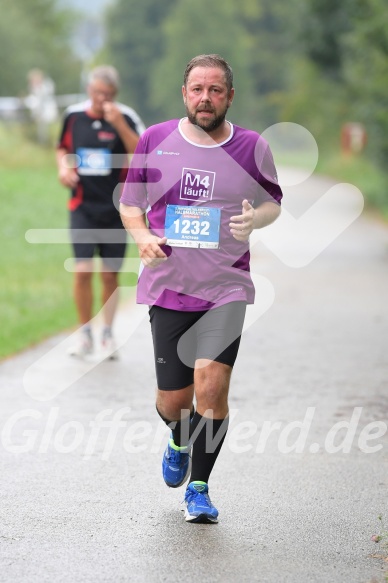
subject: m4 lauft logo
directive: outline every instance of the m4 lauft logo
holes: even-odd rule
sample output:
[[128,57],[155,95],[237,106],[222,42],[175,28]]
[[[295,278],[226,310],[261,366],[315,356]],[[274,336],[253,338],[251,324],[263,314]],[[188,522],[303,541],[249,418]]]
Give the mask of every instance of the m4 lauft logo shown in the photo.
[[197,200],[208,201],[212,199],[215,179],[215,172],[189,168],[182,168],[182,174],[180,196],[180,200]]

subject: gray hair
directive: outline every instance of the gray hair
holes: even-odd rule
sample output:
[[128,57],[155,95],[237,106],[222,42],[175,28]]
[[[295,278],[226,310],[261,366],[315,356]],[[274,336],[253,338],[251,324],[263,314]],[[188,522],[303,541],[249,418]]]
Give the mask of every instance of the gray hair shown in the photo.
[[88,83],[90,84],[97,80],[101,81],[107,85],[114,87],[117,92],[120,85],[120,79],[119,74],[116,68],[112,66],[108,65],[102,65],[97,67],[96,67],[89,73],[88,78]]
[[196,67],[214,67],[222,69],[224,71],[227,88],[229,93],[233,87],[233,73],[232,69],[226,60],[217,54],[204,54],[195,57],[189,61],[186,67],[184,74],[184,85],[186,88],[189,75],[192,70]]

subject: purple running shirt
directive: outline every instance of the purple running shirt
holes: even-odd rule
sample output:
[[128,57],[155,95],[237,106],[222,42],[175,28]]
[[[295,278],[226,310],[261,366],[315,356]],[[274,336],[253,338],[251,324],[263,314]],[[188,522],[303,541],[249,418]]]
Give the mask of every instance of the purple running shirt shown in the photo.
[[205,146],[190,142],[180,130],[181,120],[176,119],[149,127],[141,137],[132,160],[120,201],[126,205],[145,209],[150,232],[160,237],[168,236],[167,244],[162,247],[169,259],[154,268],[141,267],[137,290],[137,302],[182,311],[204,311],[234,301],[254,302],[255,291],[249,271],[249,242],[239,242],[231,236],[229,224],[231,216],[242,215],[242,200],[247,199],[255,208],[267,200],[279,205],[282,197],[271,152],[267,143],[258,133],[230,124],[230,135],[223,143]]

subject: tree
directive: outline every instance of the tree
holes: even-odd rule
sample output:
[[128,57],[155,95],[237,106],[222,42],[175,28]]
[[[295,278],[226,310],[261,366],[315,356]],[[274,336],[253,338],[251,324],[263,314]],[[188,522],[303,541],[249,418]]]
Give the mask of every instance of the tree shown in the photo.
[[310,60],[317,65],[318,69],[326,76],[335,80],[340,80],[342,75],[343,61],[343,35],[351,29],[351,12],[354,5],[353,0],[342,0],[339,2],[336,0],[310,0],[309,2],[305,2],[301,10],[301,29],[300,40],[305,49],[305,51]]
[[99,58],[116,66],[120,73],[122,82],[121,99],[131,104],[139,113],[146,123],[152,123],[158,120],[157,113],[150,99],[153,63],[164,53],[164,38],[161,31],[162,24],[168,17],[172,8],[179,0],[166,0],[162,3],[155,0],[143,0],[139,2],[135,0],[119,0],[107,11],[106,28],[107,35],[105,48]]
[[344,0],[340,2],[333,0],[312,0],[303,4],[300,9],[300,19],[301,25],[299,35],[304,51],[305,59],[293,74],[288,112],[296,110],[310,112],[309,103],[313,103],[316,110],[312,120],[313,127],[318,128],[318,137],[330,134],[339,136],[342,123],[348,121],[362,122],[366,127],[369,138],[368,150],[375,160],[380,160],[385,168],[388,158],[388,98],[387,93],[388,63],[388,16],[385,0]]
[[249,43],[239,17],[239,8],[233,0],[225,0],[221,3],[210,3],[205,0],[181,0],[173,9],[168,20],[163,21],[162,29],[165,51],[152,66],[150,102],[160,119],[184,116],[181,88],[183,81],[183,72],[188,61],[197,54],[216,53],[221,55],[233,66],[236,95],[233,103],[231,116],[236,123],[243,125],[253,123],[257,110],[257,102],[253,93],[252,79],[249,73]]
[[220,0],[209,3],[202,0],[167,0],[163,5],[154,0],[144,0],[141,4],[131,0],[119,0],[109,11],[107,21],[107,45],[98,59],[110,61],[118,67],[123,80],[122,94],[141,114],[148,123],[154,123],[163,119],[184,113],[180,92],[183,69],[190,58],[200,53],[217,52],[230,61],[234,69],[237,92],[233,107],[233,119],[240,123],[261,129],[276,120],[279,107],[279,93],[285,90],[292,43],[291,26],[294,0],[285,5],[283,0],[241,0],[238,4],[232,0]]
[[357,0],[352,17],[352,28],[344,38],[344,75],[352,100],[352,112],[356,120],[363,122],[366,126],[369,137],[369,150],[374,158],[386,169],[388,160],[388,93],[387,89],[388,69],[388,15],[385,0]]
[[261,123],[261,127],[270,125],[279,121],[281,106],[288,98],[288,90],[290,78],[290,71],[300,50],[295,42],[295,38],[297,34],[297,14],[296,7],[300,6],[299,0],[290,0],[286,3],[282,0],[240,0],[239,7],[239,15],[249,47],[249,73],[252,79],[254,93],[256,97],[258,111],[257,115]]
[[0,71],[0,95],[20,95],[26,93],[27,81],[27,74],[30,69],[38,67],[53,78],[59,92],[73,92],[79,88],[79,77],[81,65],[72,53],[70,37],[71,33],[71,22],[69,15],[57,9],[56,0],[20,0],[16,3],[12,0],[0,0],[1,17],[0,22],[0,53],[9,57],[4,59]]

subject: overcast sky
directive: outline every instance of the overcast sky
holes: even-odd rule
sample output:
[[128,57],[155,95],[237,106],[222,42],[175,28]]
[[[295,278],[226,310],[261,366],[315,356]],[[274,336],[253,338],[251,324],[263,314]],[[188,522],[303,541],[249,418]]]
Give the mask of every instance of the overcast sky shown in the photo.
[[80,11],[88,12],[96,14],[96,12],[102,12],[106,6],[115,0],[81,0],[83,1],[77,0],[58,0],[58,4],[65,7],[71,7],[76,9]]

